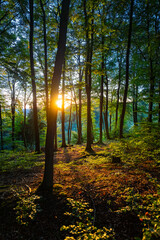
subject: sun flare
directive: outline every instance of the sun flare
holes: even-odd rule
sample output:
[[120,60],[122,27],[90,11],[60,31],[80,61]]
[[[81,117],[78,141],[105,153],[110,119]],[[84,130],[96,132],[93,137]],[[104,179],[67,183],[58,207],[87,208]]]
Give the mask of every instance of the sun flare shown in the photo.
[[[62,109],[62,98],[59,98],[56,102],[56,104],[58,108],[58,109]],[[68,101],[65,101],[64,103],[64,107],[65,109],[70,105]]]

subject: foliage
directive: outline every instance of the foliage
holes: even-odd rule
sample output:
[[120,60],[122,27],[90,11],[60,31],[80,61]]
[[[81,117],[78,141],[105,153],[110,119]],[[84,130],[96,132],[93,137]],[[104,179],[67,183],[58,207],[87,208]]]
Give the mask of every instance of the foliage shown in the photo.
[[72,199],[68,198],[69,205],[71,206],[71,212],[66,212],[65,215],[72,217],[72,222],[74,223],[68,226],[63,226],[62,225],[61,230],[69,232],[69,236],[66,237],[65,240],[72,240],[77,239],[77,240],[102,239],[110,239],[114,240],[114,233],[112,229],[108,229],[104,226],[101,230],[94,226],[94,224],[93,209],[89,208],[89,204],[83,201],[76,201]]
[[17,169],[29,169],[35,166],[40,166],[44,164],[43,159],[44,154],[36,154],[33,152],[34,153],[20,152],[6,151],[5,149],[5,151],[1,153],[0,164],[0,171],[5,172],[5,171],[9,171]]
[[[157,194],[150,194],[143,196],[140,194],[135,192],[133,188],[126,188],[124,192],[122,193],[122,197],[125,201],[127,205],[116,212],[121,212],[132,211],[136,212],[139,217],[139,218],[143,225],[143,240],[151,240],[155,239],[155,240],[160,238],[160,185],[156,184],[158,188],[157,190]],[[152,179],[155,185],[156,180]]]
[[16,190],[14,188],[14,193],[19,200],[17,201],[17,205],[14,209],[16,212],[17,217],[16,218],[17,222],[22,225],[26,225],[27,226],[31,220],[33,220],[37,212],[41,211],[40,206],[37,202],[36,204],[36,200],[40,199],[40,197],[34,194],[29,196],[25,190],[24,189]]

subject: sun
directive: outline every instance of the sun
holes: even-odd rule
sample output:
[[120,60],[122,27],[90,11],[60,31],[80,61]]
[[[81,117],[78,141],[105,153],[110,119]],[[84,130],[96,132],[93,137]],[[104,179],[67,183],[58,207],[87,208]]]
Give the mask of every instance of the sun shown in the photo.
[[62,108],[62,99],[58,99],[56,102],[57,107],[60,109]]
[[[58,109],[62,109],[62,100],[61,96],[59,96],[57,102],[56,100],[56,104],[58,108]],[[65,109],[71,104],[67,101],[65,101],[64,103],[64,107]]]

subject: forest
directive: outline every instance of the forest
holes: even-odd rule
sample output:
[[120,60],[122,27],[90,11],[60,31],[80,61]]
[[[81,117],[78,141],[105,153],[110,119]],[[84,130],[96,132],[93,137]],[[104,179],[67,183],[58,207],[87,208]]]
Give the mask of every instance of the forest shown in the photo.
[[160,234],[160,0],[54,0],[0,0],[0,223],[0,240],[99,240],[103,239],[116,240],[160,240]]

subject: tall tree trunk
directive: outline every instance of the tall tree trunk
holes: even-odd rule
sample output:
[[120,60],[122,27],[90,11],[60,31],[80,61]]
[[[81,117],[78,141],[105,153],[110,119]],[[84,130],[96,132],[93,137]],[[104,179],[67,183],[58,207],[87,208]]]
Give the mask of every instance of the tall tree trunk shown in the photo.
[[65,139],[65,114],[64,103],[64,99],[65,85],[65,59],[64,61],[63,67],[63,71],[62,86],[62,147],[67,147]]
[[11,99],[11,115],[12,117],[11,116],[12,120],[12,150],[16,149],[15,148],[15,82],[16,81],[12,80],[12,91],[11,96],[12,94]]
[[69,8],[70,0],[63,0],[62,3],[62,7],[60,19],[59,37],[56,57],[54,71],[51,88],[51,103],[49,112],[48,117],[48,122],[46,139],[45,156],[45,167],[43,181],[39,189],[40,191],[41,189],[44,194],[48,193],[52,193],[53,189],[53,173],[54,151],[54,144],[53,146],[54,141],[56,126],[56,118],[57,112],[56,101],[58,97],[59,88],[62,70],[62,66],[64,62],[65,55],[66,43],[67,27],[69,15]]
[[104,37],[102,34],[102,56],[101,69],[102,73],[101,78],[100,93],[100,118],[99,122],[100,134],[99,143],[102,144],[102,132],[103,128],[102,130],[103,124],[103,92],[104,76]]
[[45,62],[44,76],[45,78],[45,85],[46,101],[46,111],[47,123],[48,121],[48,110],[49,106],[48,93],[48,70],[47,55],[47,41],[46,26],[46,16],[43,3],[42,4],[42,0],[40,0],[41,10],[42,8],[43,20],[43,30],[44,46],[44,50],[45,58],[44,56]]
[[119,65],[119,77],[118,82],[117,95],[116,110],[116,115],[115,128],[117,128],[118,119],[118,115],[119,103],[119,95],[120,91],[121,79],[121,74],[122,62],[122,58],[121,56],[119,61],[118,59]]
[[79,121],[78,130],[78,139],[77,144],[81,144],[82,142],[82,87],[81,83],[82,85],[83,72],[81,68],[80,53],[80,40],[79,42],[79,53],[78,57],[79,73],[79,103],[78,118],[78,123]]
[[159,81],[159,101],[158,108],[159,106],[158,117],[158,123],[160,123],[160,79]]
[[23,125],[23,137],[24,147],[27,148],[26,137],[25,133],[26,129],[26,87],[24,90],[24,112]]
[[149,9],[149,1],[147,1],[147,32],[148,42],[148,46],[149,62],[149,69],[150,67],[149,71],[150,77],[149,75],[150,80],[149,97],[149,99],[148,120],[151,124],[152,120],[153,113],[152,112],[153,108],[153,104],[154,90],[154,80],[155,76],[154,78],[153,67],[153,62],[151,54],[151,48],[150,33],[150,29],[149,31],[150,26]]
[[123,136],[124,116],[125,118],[126,105],[128,89],[129,81],[129,60],[130,52],[131,42],[132,28],[133,14],[133,10],[134,0],[131,0],[130,15],[129,27],[128,38],[128,42],[126,56],[126,80],[124,94],[123,101],[123,105],[121,117],[120,124],[120,138],[124,137]]
[[40,153],[40,140],[39,135],[38,118],[37,104],[36,91],[35,74],[34,68],[34,64],[33,47],[33,36],[34,28],[33,11],[33,0],[29,0],[30,14],[30,42],[29,40],[30,46],[30,58],[31,76],[32,83],[33,101],[33,109],[34,121],[35,145],[35,151],[39,153]]
[[78,139],[77,144],[81,144],[82,142],[82,88],[81,84],[82,82],[83,72],[80,67],[79,72],[79,86],[80,84],[79,89],[79,105],[78,118],[79,116],[78,123],[79,121],[78,130]]
[[106,72],[106,84],[105,82],[106,86],[106,107],[105,116],[105,120],[106,134],[107,139],[110,139],[109,133],[108,122],[108,77]]
[[3,131],[2,118],[2,107],[0,103],[0,130],[1,138],[0,136],[1,140],[1,149],[3,152],[4,149],[4,147],[3,144],[4,146],[3,141]]
[[134,126],[136,126],[138,121],[137,115],[138,107],[137,99],[138,97],[138,85],[133,84],[133,118]]
[[70,144],[71,138],[72,122],[72,96],[71,98],[70,111],[69,118],[68,131],[68,144]]
[[[86,0],[84,0],[84,11],[85,21],[86,39],[86,52],[87,50],[86,57],[86,61],[85,78],[86,87],[87,99],[87,139],[86,150],[89,151],[93,151],[91,146],[92,142],[92,136],[91,119],[91,84],[92,80],[91,75],[91,64],[92,60],[93,44],[93,19],[91,22],[91,35],[89,38],[89,18],[87,13],[86,4]],[[92,9],[92,13],[93,15],[93,11]]]

